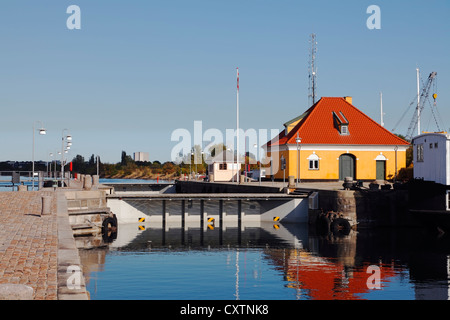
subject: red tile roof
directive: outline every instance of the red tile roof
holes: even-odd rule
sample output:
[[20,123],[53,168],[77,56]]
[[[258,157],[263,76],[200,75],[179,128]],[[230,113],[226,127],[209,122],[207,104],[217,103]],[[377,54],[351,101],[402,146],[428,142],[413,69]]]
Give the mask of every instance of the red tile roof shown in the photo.
[[[286,135],[284,129],[279,135],[279,140],[277,144],[276,138],[267,144],[270,145],[296,144],[297,131],[301,140],[301,144],[325,144],[348,145],[408,145],[409,143],[398,137],[387,130],[355,107],[343,98],[337,97],[323,97],[309,109],[308,109],[304,118]],[[348,135],[341,135],[336,122],[336,117],[348,120]]]

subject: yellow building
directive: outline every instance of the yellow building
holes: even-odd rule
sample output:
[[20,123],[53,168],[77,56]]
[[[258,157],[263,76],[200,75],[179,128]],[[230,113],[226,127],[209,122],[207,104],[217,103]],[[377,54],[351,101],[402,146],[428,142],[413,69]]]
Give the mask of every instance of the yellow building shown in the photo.
[[[274,139],[268,142],[265,146],[268,156],[272,158],[274,179],[282,179],[291,176],[302,181],[333,181],[342,180],[346,177],[351,177],[355,180],[384,180],[393,178],[400,169],[406,167],[406,149],[410,144],[393,134],[353,106],[351,97],[323,97],[309,109],[300,116],[284,124],[284,130]],[[285,158],[285,170],[282,170],[282,158]]]

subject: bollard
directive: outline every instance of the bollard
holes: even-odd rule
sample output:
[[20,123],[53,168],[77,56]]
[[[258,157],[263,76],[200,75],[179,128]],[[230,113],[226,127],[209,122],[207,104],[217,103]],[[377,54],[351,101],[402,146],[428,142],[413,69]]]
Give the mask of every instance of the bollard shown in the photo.
[[20,284],[12,284],[6,283],[8,284],[0,284],[0,300],[33,300],[34,289],[31,287],[26,285]]
[[291,188],[295,188],[295,177],[291,175],[288,178],[288,187]]
[[92,178],[92,185],[94,186],[98,186],[99,184],[99,175],[93,175]]
[[369,189],[372,190],[378,190],[379,188],[379,184],[373,182],[369,184]]
[[52,196],[42,196],[42,206],[41,215],[49,215],[51,214],[52,202]]
[[84,189],[89,190],[92,188],[92,179],[91,175],[85,175],[84,183],[83,187]]

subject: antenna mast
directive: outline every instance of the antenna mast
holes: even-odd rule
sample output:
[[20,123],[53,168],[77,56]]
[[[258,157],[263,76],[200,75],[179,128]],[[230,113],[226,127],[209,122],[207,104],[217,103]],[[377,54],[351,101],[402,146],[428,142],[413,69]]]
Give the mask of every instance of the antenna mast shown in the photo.
[[315,104],[316,100],[316,83],[317,69],[315,63],[317,48],[316,36],[313,32],[310,37],[310,41],[309,68],[309,92],[308,96],[310,104],[311,105]]

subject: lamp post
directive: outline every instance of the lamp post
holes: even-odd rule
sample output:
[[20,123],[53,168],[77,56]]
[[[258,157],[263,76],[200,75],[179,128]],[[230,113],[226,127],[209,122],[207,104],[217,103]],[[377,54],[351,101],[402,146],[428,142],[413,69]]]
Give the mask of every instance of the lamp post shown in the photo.
[[201,160],[202,172],[204,172],[203,159],[204,161],[204,151],[201,151]]
[[192,147],[190,154],[190,160],[189,162],[190,166],[189,177],[188,177],[190,181],[192,177],[192,168],[193,154],[193,150],[194,150]]
[[[50,177],[52,171],[51,167],[52,169],[52,164],[53,160],[49,161],[51,160],[48,158],[47,159],[47,177]],[[47,155],[51,158],[53,158],[53,152],[52,154],[51,152]]]
[[41,121],[37,121],[33,122],[33,137],[32,156],[32,188],[33,192],[34,190],[35,165],[35,161],[34,157],[35,151],[35,131],[36,131],[35,127],[35,123],[38,122],[40,123],[41,127],[39,130],[39,134],[41,135],[45,135],[46,133],[46,129],[44,129]]
[[394,147],[395,155],[395,172],[394,183],[396,182],[397,178],[397,156],[398,146],[396,146]]
[[[261,158],[260,153],[259,151],[261,150],[256,150],[258,151],[259,167],[259,186],[261,186],[261,173],[262,175],[261,168]],[[257,144],[254,144],[254,148],[257,148],[258,147]]]
[[300,181],[300,149],[301,137],[300,139],[299,134],[297,131],[297,136],[295,142],[296,140],[297,148],[297,181],[297,186]]
[[[64,153],[68,153],[68,148],[69,150],[72,143],[72,136],[68,134],[65,137],[64,132],[69,130],[67,129],[63,129],[62,131],[62,135],[61,154],[61,187],[63,187],[64,179]],[[68,145],[66,149],[64,149],[64,142],[67,141]],[[70,142],[70,146],[69,144]]]
[[[234,154],[233,152],[232,160],[232,164],[231,169],[232,167],[232,174],[231,181],[234,182],[234,169],[235,159]],[[231,148],[227,148],[227,151],[231,153],[232,151],[232,149]],[[225,157],[226,162],[228,161],[227,157]],[[228,171],[228,168],[227,169]]]

